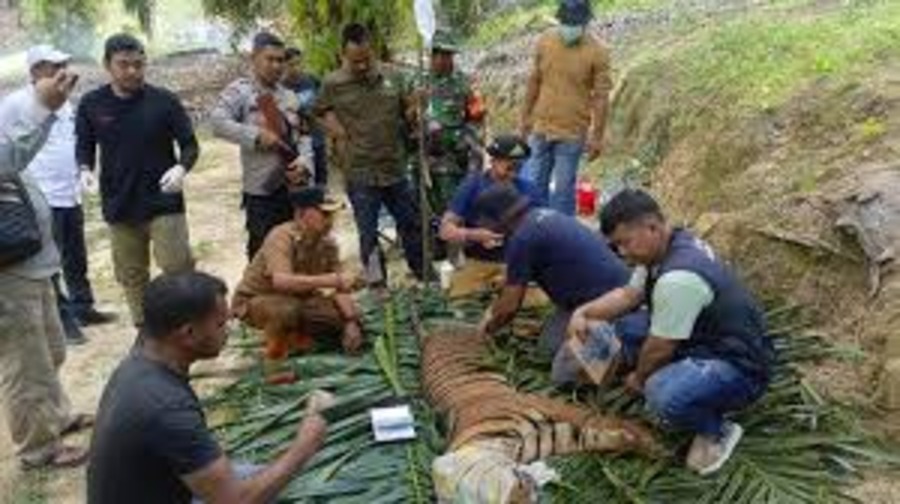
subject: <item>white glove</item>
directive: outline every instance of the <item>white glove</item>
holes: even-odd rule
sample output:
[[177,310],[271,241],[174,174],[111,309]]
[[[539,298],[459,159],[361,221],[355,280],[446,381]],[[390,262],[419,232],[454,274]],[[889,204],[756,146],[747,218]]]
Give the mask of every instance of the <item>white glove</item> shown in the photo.
[[163,174],[159,182],[162,193],[180,193],[183,188],[183,184],[186,173],[184,166],[176,165]]
[[82,190],[87,193],[92,194],[96,193],[97,189],[97,181],[95,176],[91,170],[87,169],[81,169],[79,179]]

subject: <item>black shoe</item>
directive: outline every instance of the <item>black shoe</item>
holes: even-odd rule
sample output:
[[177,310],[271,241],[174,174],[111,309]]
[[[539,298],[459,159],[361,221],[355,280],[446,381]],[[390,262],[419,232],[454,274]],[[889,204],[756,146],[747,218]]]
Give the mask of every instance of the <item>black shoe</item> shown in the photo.
[[84,334],[79,330],[75,331],[67,330],[65,336],[67,346],[80,346],[85,344],[89,341]]
[[117,319],[116,315],[99,311],[94,308],[91,308],[75,316],[82,328],[83,327],[94,325],[100,325],[113,322]]

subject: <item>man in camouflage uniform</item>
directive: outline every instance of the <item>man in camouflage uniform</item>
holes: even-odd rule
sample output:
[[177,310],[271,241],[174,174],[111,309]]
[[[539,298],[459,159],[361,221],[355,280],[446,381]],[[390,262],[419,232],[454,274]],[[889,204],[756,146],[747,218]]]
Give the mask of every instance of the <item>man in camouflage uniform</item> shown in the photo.
[[216,136],[240,145],[243,176],[243,206],[246,210],[246,228],[248,233],[247,256],[252,259],[271,229],[291,219],[292,209],[289,198],[289,190],[306,185],[311,177],[312,161],[312,146],[306,125],[302,124],[299,115],[299,101],[296,94],[280,84],[284,71],[286,49],[283,42],[272,34],[263,32],[254,37],[252,59],[253,75],[233,82],[223,91],[211,115],[213,131]]
[[483,118],[483,111],[478,98],[472,89],[470,77],[455,68],[454,56],[459,50],[450,33],[444,30],[440,30],[435,33],[432,44],[431,69],[424,83],[420,82],[418,87],[425,90],[428,98],[425,113],[426,135],[425,139],[431,182],[429,201],[433,213],[438,219],[444,213],[457,188],[472,166],[479,166],[479,149],[473,147],[478,145]]

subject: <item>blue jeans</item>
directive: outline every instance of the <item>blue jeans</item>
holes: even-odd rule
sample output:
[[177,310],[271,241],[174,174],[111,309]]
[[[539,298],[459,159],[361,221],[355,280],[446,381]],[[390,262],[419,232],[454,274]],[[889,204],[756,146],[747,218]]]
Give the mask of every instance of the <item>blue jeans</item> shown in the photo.
[[723,433],[724,415],[729,412],[740,410],[757,400],[765,392],[766,384],[749,376],[724,360],[712,359],[697,359],[689,357],[674,362],[657,371],[645,382],[644,393],[648,410],[665,426],[677,430],[683,430],[711,437],[720,437]]
[[[528,140],[532,150],[532,154],[524,169],[524,176],[535,183],[544,201],[548,202],[549,207],[567,215],[574,215],[576,207],[575,196],[578,169],[584,149],[584,141],[552,141],[540,134],[535,134]],[[552,181],[553,191],[550,191]]]
[[[698,359],[687,357],[673,362],[654,373],[645,384],[644,393],[648,410],[666,427],[711,436],[721,436],[725,413],[745,408],[764,394],[767,384],[746,374],[724,360],[712,359]],[[628,368],[636,366],[640,350],[649,330],[649,317],[645,309],[622,317],[613,324],[599,324],[590,331],[585,347],[588,354],[596,358],[604,358],[608,352],[609,340],[617,337],[622,345],[622,355]],[[555,385],[574,383],[580,370],[568,351],[560,350],[564,342],[571,313],[560,309],[549,320],[545,325],[541,340],[542,345],[554,355],[552,378]]]
[[423,279],[426,273],[423,264],[422,238],[420,216],[417,199],[408,181],[404,180],[391,186],[383,187],[353,184],[348,184],[347,189],[359,235],[360,245],[360,257],[366,272],[371,272],[372,266],[370,262],[375,256],[380,261],[376,266],[380,271],[382,280],[376,283],[386,283],[387,279],[384,256],[378,245],[378,228],[380,212],[383,204],[396,222],[398,232],[404,251],[406,262],[418,279]]

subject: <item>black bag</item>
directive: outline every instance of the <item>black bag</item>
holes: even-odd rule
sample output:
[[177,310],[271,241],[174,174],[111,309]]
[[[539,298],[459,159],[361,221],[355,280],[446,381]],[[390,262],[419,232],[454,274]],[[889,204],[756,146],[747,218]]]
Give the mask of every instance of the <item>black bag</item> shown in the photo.
[[0,176],[0,269],[21,262],[38,253],[42,247],[42,239],[35,210],[23,181],[18,174]]

